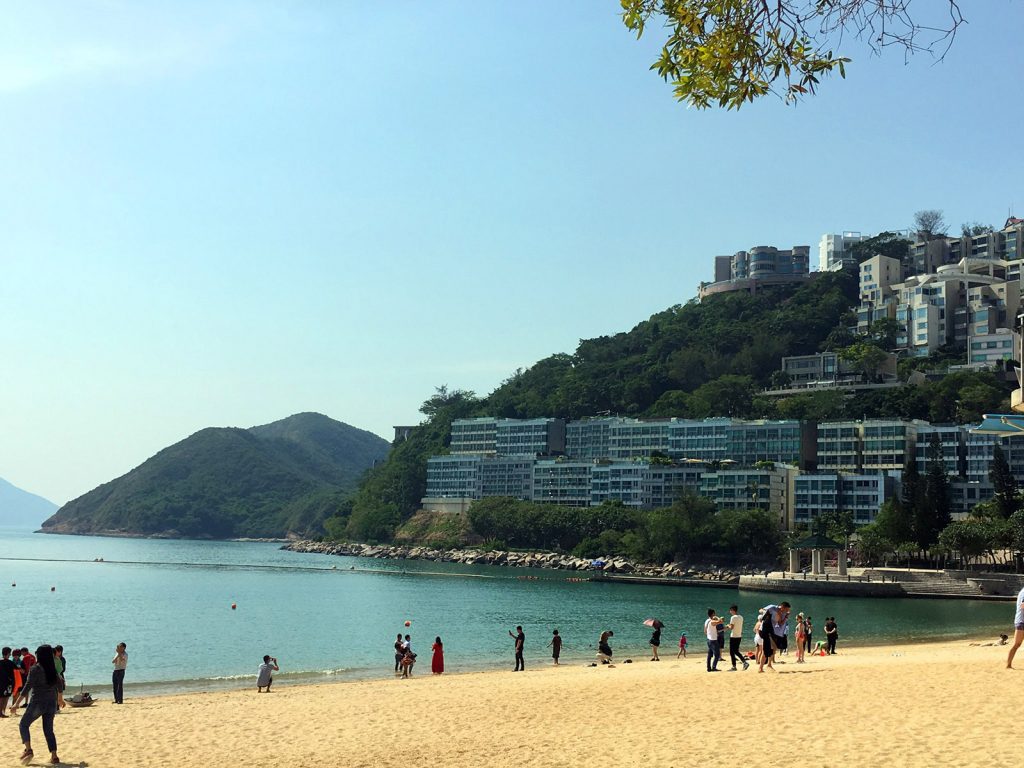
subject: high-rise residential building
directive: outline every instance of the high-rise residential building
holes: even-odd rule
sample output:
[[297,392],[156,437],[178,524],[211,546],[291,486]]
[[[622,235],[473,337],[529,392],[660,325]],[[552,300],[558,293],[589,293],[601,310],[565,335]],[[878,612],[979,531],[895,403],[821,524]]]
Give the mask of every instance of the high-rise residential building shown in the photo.
[[793,528],[795,524],[810,525],[823,514],[847,511],[852,512],[855,524],[862,525],[873,522],[883,503],[895,495],[898,484],[894,477],[887,475],[876,475],[835,473],[797,474],[793,479],[793,502],[791,506],[793,514],[789,527]]
[[779,521],[780,527],[786,527],[788,515],[788,498],[790,477],[798,472],[797,468],[777,465],[773,467],[720,469],[704,473],[701,478],[700,495],[712,500],[718,509],[764,509],[769,512]]
[[556,455],[565,452],[565,420],[549,418],[529,419],[498,419],[493,416],[453,420],[451,430],[450,452],[455,455],[496,455],[505,456],[528,455]]
[[930,446],[934,435],[938,437],[942,453],[944,469],[949,476],[966,476],[966,445],[969,432],[969,426],[950,424],[919,424],[917,428],[917,440],[914,454],[919,473],[924,474],[928,471]]
[[621,424],[631,420],[620,417],[604,417],[570,421],[566,426],[566,455],[574,459],[606,459],[611,457],[610,442],[611,428],[613,424]]
[[563,459],[539,459],[534,462],[532,486],[532,499],[536,502],[564,506],[585,507],[591,504],[592,473],[595,463],[588,461],[575,461]]
[[647,420],[623,419],[610,425],[608,459],[621,460],[637,457],[649,457],[656,454],[669,455],[669,427],[672,420],[667,419]]
[[918,429],[927,423],[920,421],[876,419],[861,422],[861,468],[864,474],[902,473],[908,458],[913,457],[918,439]]
[[496,453],[496,436],[498,419],[493,417],[480,417],[476,418],[453,420],[450,432],[450,452],[454,455],[492,455]]
[[727,452],[730,428],[735,421],[728,418],[711,418],[702,420],[675,420],[669,428],[669,455],[676,459],[703,462],[721,461],[730,458]]
[[[809,276],[810,246],[795,246],[787,251],[770,246],[756,246],[747,251],[740,251],[730,257],[718,256],[714,259],[715,282],[700,284],[699,298],[720,293],[740,290],[755,293],[760,287],[806,281]],[[729,276],[725,277],[726,259],[729,265]]]
[[820,472],[838,471],[859,472],[861,464],[861,423],[854,421],[846,422],[831,422],[819,424],[817,432],[817,465]]
[[540,455],[559,455],[565,452],[565,421],[561,419],[546,418],[536,419],[504,419],[497,422],[495,441],[497,454],[504,456]]
[[856,255],[852,251],[853,246],[866,240],[871,236],[856,232],[844,232],[840,234],[823,234],[819,242],[819,270],[836,272],[846,268],[857,268],[857,263]]
[[896,343],[913,356],[929,355],[941,346],[954,345],[963,348],[972,330],[987,333],[1012,324],[1020,305],[1019,282],[1006,280],[1006,261],[965,257],[956,264],[941,266],[935,273],[915,275],[892,287],[897,295],[896,319],[904,329]]
[[535,458],[531,456],[500,456],[484,458],[479,469],[480,498],[497,496],[510,497],[522,500],[531,500],[533,490],[533,469]]
[[967,360],[968,364],[986,367],[996,365],[1003,361],[1016,360],[1021,346],[1021,339],[1019,334],[1006,328],[1002,328],[990,333],[980,333],[968,336],[968,353]]
[[481,498],[480,469],[485,457],[479,455],[446,455],[427,458],[426,481],[426,498],[452,498],[475,499]]
[[883,474],[902,473],[908,456],[913,456],[916,447],[918,428],[927,423],[919,421],[877,419],[873,420],[819,423],[817,433],[817,469],[822,472],[838,471],[867,474]]
[[668,427],[669,446],[668,453],[673,459],[708,462],[729,460],[743,466],[749,466],[761,461],[791,463],[802,468],[814,468],[816,444],[816,426],[810,422],[795,420],[743,420],[724,418],[714,418],[702,420],[673,420]]
[[966,439],[966,479],[972,483],[984,483],[988,482],[996,444],[1000,446],[1011,471],[1020,487],[1024,487],[1024,434],[1002,437],[995,435],[969,432]]

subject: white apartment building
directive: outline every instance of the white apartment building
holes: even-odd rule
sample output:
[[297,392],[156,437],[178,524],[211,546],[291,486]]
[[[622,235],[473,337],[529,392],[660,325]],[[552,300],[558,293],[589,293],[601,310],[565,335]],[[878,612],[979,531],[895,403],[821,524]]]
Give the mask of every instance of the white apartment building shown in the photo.
[[823,234],[818,244],[819,262],[819,271],[841,271],[844,267],[857,267],[856,258],[851,250],[853,246],[871,237],[870,235],[863,235],[859,232],[851,232],[847,231],[840,234]]

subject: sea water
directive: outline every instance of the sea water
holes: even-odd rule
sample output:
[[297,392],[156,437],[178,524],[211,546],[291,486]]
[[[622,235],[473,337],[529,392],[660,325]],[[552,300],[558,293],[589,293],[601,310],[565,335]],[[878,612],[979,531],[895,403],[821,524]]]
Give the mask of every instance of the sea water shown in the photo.
[[513,642],[507,633],[521,623],[526,633],[526,665],[550,664],[548,643],[556,627],[564,639],[562,662],[591,662],[599,632],[612,628],[616,658],[648,659],[650,630],[642,624],[648,617],[664,621],[661,655],[675,657],[679,633],[687,632],[691,651],[703,656],[702,623],[710,606],[722,614],[735,602],[747,619],[749,637],[758,607],[783,598],[814,619],[816,639],[822,639],[825,616],[835,615],[840,629],[839,646],[999,635],[1011,625],[1012,604],[969,601],[833,598],[775,595],[726,589],[570,582],[580,574],[561,571],[367,559],[287,552],[274,543],[101,538],[0,531],[0,644],[33,648],[45,642],[65,646],[69,689],[107,690],[116,643],[126,642],[129,656],[125,695],[132,695],[251,686],[264,653],[278,658],[278,683],[392,676],[394,635],[409,633],[419,659],[416,674],[429,674],[430,648],[436,636],[443,638],[447,673],[513,667]]

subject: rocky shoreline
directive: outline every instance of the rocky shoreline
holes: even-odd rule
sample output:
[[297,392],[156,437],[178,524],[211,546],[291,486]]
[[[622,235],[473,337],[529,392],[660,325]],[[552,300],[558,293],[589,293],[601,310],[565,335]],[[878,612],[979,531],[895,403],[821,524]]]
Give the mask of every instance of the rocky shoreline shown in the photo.
[[[383,559],[402,559],[526,568],[542,568],[608,574],[619,574],[655,578],[673,578],[737,584],[741,573],[764,572],[751,568],[732,570],[709,566],[690,565],[679,562],[660,565],[642,564],[620,557],[584,558],[548,552],[513,552],[476,549],[436,549],[420,546],[377,545],[300,540],[285,544],[281,549],[295,552],[350,556]],[[603,566],[595,566],[594,562],[603,562]]]

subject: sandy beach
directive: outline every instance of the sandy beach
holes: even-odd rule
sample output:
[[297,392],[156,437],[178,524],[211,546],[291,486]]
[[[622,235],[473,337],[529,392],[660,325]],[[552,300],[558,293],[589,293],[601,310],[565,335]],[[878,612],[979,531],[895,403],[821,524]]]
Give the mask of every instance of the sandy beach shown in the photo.
[[[408,766],[693,766],[714,758],[715,764],[773,766],[991,766],[1017,763],[1007,730],[1024,703],[1024,657],[1019,657],[1020,670],[1004,670],[1006,648],[973,646],[963,642],[841,649],[836,657],[811,657],[800,666],[792,655],[776,672],[705,672],[702,652],[652,663],[645,654],[614,667],[550,666],[529,655],[527,673],[505,671],[431,677],[428,662],[412,680],[397,679],[276,688],[269,696],[246,690],[134,699],[116,707],[105,690],[92,708],[70,710],[55,719],[61,757],[67,764],[86,766],[311,766],[319,764],[361,767]],[[20,751],[16,719],[0,722],[11,764]],[[48,758],[38,723],[32,729],[37,766]]]

